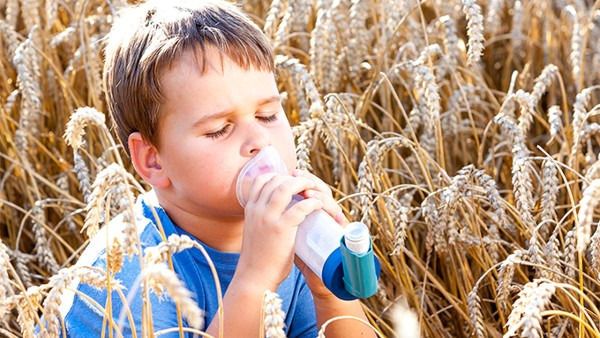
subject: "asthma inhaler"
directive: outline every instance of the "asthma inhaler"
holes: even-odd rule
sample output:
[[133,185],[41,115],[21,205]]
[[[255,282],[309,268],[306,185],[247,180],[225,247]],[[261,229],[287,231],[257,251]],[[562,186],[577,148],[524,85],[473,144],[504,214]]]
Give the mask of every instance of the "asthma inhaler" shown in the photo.
[[[321,279],[329,290],[339,298],[345,300],[350,300],[369,297],[377,291],[377,280],[380,274],[380,263],[373,253],[372,241],[367,228],[363,223],[357,222],[351,223],[345,228],[340,225],[324,210],[317,210],[308,215],[303,222],[299,224],[294,247],[295,254]],[[271,172],[289,176],[286,166],[273,146],[266,146],[244,166],[239,175],[236,184],[236,192],[240,204],[245,207],[251,184],[256,177],[262,174]],[[301,195],[294,195],[289,207],[303,199]]]

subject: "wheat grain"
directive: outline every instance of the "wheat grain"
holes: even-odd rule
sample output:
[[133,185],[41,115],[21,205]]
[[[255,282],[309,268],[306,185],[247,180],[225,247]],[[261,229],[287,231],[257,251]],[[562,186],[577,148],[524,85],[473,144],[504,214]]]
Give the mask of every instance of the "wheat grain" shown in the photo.
[[19,4],[19,0],[6,0],[5,3],[6,8],[5,11],[5,18],[6,22],[13,31],[16,30],[17,26],[17,20],[18,22],[20,8]]
[[282,14],[284,7],[289,6],[289,2],[285,2],[281,0],[273,0],[270,5],[270,6],[263,28],[263,30],[268,38],[273,39],[275,36],[275,34],[280,16],[279,18],[281,12]]
[[145,267],[142,272],[144,279],[155,293],[160,297],[165,290],[173,300],[173,301],[181,306],[181,312],[191,327],[199,329],[203,326],[203,313],[194,300],[190,291],[184,286],[175,273],[164,264],[156,264]]
[[335,27],[331,12],[332,0],[317,0],[317,17],[315,27],[311,33],[309,54],[310,56],[310,72],[313,76],[320,92],[327,93],[334,92],[341,78],[341,73],[335,65],[337,61],[337,39]]
[[485,39],[483,35],[484,30],[483,25],[483,16],[481,13],[481,7],[477,4],[475,0],[462,0],[463,7],[463,11],[467,19],[467,33],[469,37],[467,44],[468,46],[467,57],[468,55],[467,64],[470,65],[474,65],[478,63],[483,53]]
[[530,170],[529,166],[530,162],[526,156],[527,152],[523,150],[523,145],[518,145],[516,144],[513,149],[513,154],[514,152],[512,171],[513,176],[512,180],[513,186],[513,192],[515,197],[517,209],[522,217],[524,225],[531,229],[532,229],[536,226],[531,213],[534,203],[532,194],[533,188],[529,171]]
[[41,0],[21,0],[21,9],[22,11],[21,16],[26,27],[27,31],[32,31],[35,26],[39,28],[42,27],[41,22],[41,16],[39,10],[41,6]]
[[108,280],[106,275],[102,274],[84,266],[73,266],[75,267],[61,269],[58,273],[51,277],[48,284],[51,289],[48,292],[47,296],[43,303],[44,311],[44,325],[40,329],[40,337],[52,337],[59,336],[60,326],[59,318],[60,314],[59,307],[61,303],[61,297],[64,291],[70,284],[73,280],[78,279],[81,283],[86,283],[96,288],[108,288],[108,282],[113,290],[121,289],[122,287],[116,279]]
[[4,320],[9,310],[8,306],[5,302],[8,297],[13,293],[8,272],[10,268],[10,258],[8,254],[8,249],[0,239],[0,320]]
[[554,295],[556,288],[552,282],[542,279],[538,279],[526,284],[523,289],[519,294],[519,297],[513,306],[513,310],[510,315],[507,322],[508,331],[503,337],[509,337],[516,334],[519,329],[522,337],[542,337],[541,321],[542,321],[541,313],[550,302],[550,298]]
[[[439,237],[443,238],[443,234],[445,229],[441,229],[441,233],[436,233],[438,224],[440,224],[440,219],[437,206],[431,194],[422,202],[421,206],[422,212],[427,225],[428,230],[425,242],[426,243],[427,251],[430,252],[435,243],[435,249],[439,252],[444,252],[447,250],[446,241],[444,240],[440,240]],[[436,236],[439,238],[436,241]]]
[[[370,140],[366,147],[366,153],[359,165],[357,176],[358,178],[356,189],[359,194],[359,206],[363,214],[367,215],[371,209],[373,199],[371,194],[380,188],[375,184],[376,177],[372,171],[381,167],[384,156],[391,150],[398,147],[407,147],[412,149],[412,145],[409,140],[402,136],[398,136],[381,139]],[[367,218],[366,222],[369,222]],[[356,209],[354,212],[357,213]]]
[[575,84],[579,88],[579,84],[578,82],[581,75],[581,70],[582,64],[581,64],[583,48],[583,38],[584,34],[583,30],[586,29],[579,23],[585,19],[577,12],[577,10],[572,6],[565,7],[565,11],[570,15],[573,22],[572,30],[571,43],[571,51],[569,55],[569,59],[572,69],[572,74]]
[[571,158],[570,163],[573,167],[577,161],[577,157],[579,153],[579,146],[582,142],[580,140],[584,130],[587,123],[586,120],[587,112],[586,107],[589,103],[592,93],[593,88],[586,88],[577,94],[575,101],[573,105],[573,120],[572,124],[573,136],[573,144],[571,152]]
[[114,237],[109,247],[107,248],[106,261],[107,270],[113,273],[113,275],[117,273],[122,270],[124,256],[123,253],[123,245],[118,237]]
[[519,55],[524,55],[523,46],[524,39],[523,28],[523,16],[524,12],[523,3],[521,0],[515,0],[513,4],[512,13],[512,22],[510,36],[510,40],[514,51]]
[[54,1],[45,1],[44,3],[45,7],[46,29],[50,30],[54,27],[58,11],[58,2]]
[[71,116],[66,129],[64,136],[67,144],[71,146],[76,150],[80,148],[83,144],[83,137],[85,134],[85,128],[89,123],[105,129],[105,115],[94,108],[90,107],[85,107],[83,108],[78,108]]
[[294,134],[297,135],[296,158],[297,156],[297,167],[302,170],[308,171],[312,171],[312,168],[310,164],[310,152],[312,148],[313,144],[313,137],[315,133],[315,129],[319,129],[322,123],[320,119],[313,118],[303,122],[298,126],[294,130]]
[[[65,192],[69,192],[69,184],[68,177],[65,173],[64,175],[62,175],[56,180],[56,184],[61,190]],[[64,222],[68,225],[67,226],[68,230],[73,233],[76,231],[77,227],[71,213],[66,213],[63,217]],[[65,203],[60,202],[62,206],[65,207]]]
[[490,233],[492,236],[499,237],[498,231],[495,225],[497,223],[506,231],[512,234],[516,234],[516,229],[513,223],[508,220],[503,202],[494,180],[482,170],[476,170],[473,175],[479,185],[483,187],[486,193],[486,196],[493,210],[493,219],[494,223],[489,228]]
[[442,211],[440,217],[439,232],[447,231],[447,240],[449,244],[453,245],[458,236],[458,227],[455,213],[458,205],[458,203],[465,191],[470,188],[470,182],[474,169],[474,165],[469,165],[460,169],[452,179],[451,184],[446,188],[442,190],[441,195]]
[[588,184],[587,182],[590,182],[598,178],[600,178],[600,153],[594,163],[586,168],[584,172],[585,176],[585,180],[583,185],[583,189],[587,188]]
[[[85,209],[87,213],[83,229],[87,231],[88,237],[93,237],[97,232],[101,223],[104,219],[103,215],[105,204],[105,196],[111,187],[120,183],[129,182],[135,182],[135,178],[130,174],[125,171],[122,167],[117,164],[113,163],[98,174],[92,186],[92,192],[90,193],[89,200]],[[134,238],[130,238],[130,236],[137,237],[135,230],[129,228],[135,229],[135,225],[133,224],[130,210],[122,213],[124,216],[123,222],[125,226],[126,237],[124,243],[124,248],[128,255],[132,255],[137,249],[133,243],[138,241]],[[133,197],[128,189],[126,188],[127,200],[133,200]],[[116,200],[122,196],[115,196]]]
[[505,2],[504,0],[489,0],[487,8],[487,13],[485,18],[487,31],[491,36],[497,35],[500,31],[502,27],[500,24],[502,23],[502,13]]
[[293,19],[294,5],[295,1],[289,1],[285,10],[282,18],[275,32],[273,44],[275,50],[281,47],[286,45],[288,37],[291,31],[293,23]]
[[264,295],[263,302],[264,316],[263,318],[265,334],[266,338],[279,338],[286,337],[284,330],[285,325],[284,321],[285,313],[281,310],[282,301],[278,294],[269,290],[266,290]]
[[91,193],[91,176],[87,165],[84,160],[79,153],[79,149],[73,149],[73,161],[74,159],[73,170],[75,171],[77,178],[79,182],[79,188],[83,195],[83,201],[88,204],[89,200],[89,197]]
[[596,229],[594,233],[591,238],[589,246],[590,260],[590,265],[593,271],[598,275],[600,274],[600,227],[597,223]]
[[19,132],[15,136],[18,151],[24,159],[26,159],[29,146],[28,135],[34,138],[38,138],[40,131],[40,123],[42,108],[41,90],[40,85],[41,80],[40,61],[34,46],[41,44],[39,41],[39,29],[36,27],[32,28],[27,39],[15,50],[13,61],[17,69],[17,81],[19,90],[21,93],[21,114],[19,120]]
[[591,224],[593,223],[594,211],[600,201],[600,179],[596,179],[590,183],[590,184],[583,192],[583,196],[580,202],[580,208],[577,216],[576,237],[576,249],[579,254],[583,254],[585,251],[590,241],[591,231]]
[[168,258],[176,253],[196,246],[198,244],[189,237],[185,235],[178,236],[180,235],[171,234],[166,241],[164,241],[153,247],[146,248],[144,251],[144,260],[146,266],[157,264],[165,262]]
[[503,261],[499,269],[498,273],[498,277],[497,300],[499,305],[501,309],[505,310],[507,309],[510,290],[510,286],[512,282],[515,271],[515,265],[520,263],[528,258],[528,250],[516,250]]
[[554,230],[545,246],[543,251],[544,259],[547,265],[551,269],[547,270],[548,275],[548,279],[553,280],[561,277],[563,273],[560,263],[560,244],[558,238],[559,231],[560,227],[556,226],[555,230]]
[[455,68],[460,57],[458,45],[458,39],[456,27],[454,22],[450,16],[446,15],[439,18],[438,24],[443,28],[444,35],[443,44],[445,54],[447,57],[447,62],[450,68],[454,69]]
[[42,225],[46,223],[46,219],[42,204],[42,201],[37,201],[34,205],[31,212],[32,214],[32,230],[34,234],[35,244],[34,252],[40,265],[46,269],[52,275],[56,273],[60,268],[54,256],[48,239],[46,235],[46,232]]
[[4,110],[9,114],[11,113],[14,106],[17,100],[17,98],[19,94],[19,90],[17,89],[15,89],[7,96],[5,105],[4,106]]
[[[572,154],[576,155],[582,147],[591,137],[600,132],[600,124],[596,123],[585,123],[583,128],[580,132],[579,136],[574,141],[572,149]],[[593,156],[597,154],[588,154],[591,156],[586,156],[586,162],[589,163],[593,161]]]
[[549,143],[556,138],[556,137],[560,132],[563,128],[562,120],[563,114],[559,106],[553,104],[548,110],[548,121],[550,125],[550,133],[551,139],[547,142]]
[[[14,58],[15,52],[19,45],[19,36],[15,29],[15,25],[11,25],[8,21],[9,19],[7,16],[6,21],[0,20],[0,37],[2,38],[3,42],[7,46],[4,48],[4,52],[7,59],[11,60]],[[13,2],[18,2],[10,0],[7,5]],[[8,8],[7,13],[8,15]]]
[[42,288],[37,286],[31,286],[23,293],[17,297],[17,302],[16,306],[18,311],[17,321],[19,325],[24,338],[36,337],[34,333],[35,331],[35,318],[38,312],[37,306],[41,303],[43,295],[42,294]]
[[565,273],[571,278],[575,278],[577,273],[576,264],[576,256],[577,258],[576,250],[576,246],[577,242],[576,237],[576,226],[566,233],[563,248],[563,254],[562,258],[564,262],[565,268]]
[[469,312],[469,316],[473,330],[473,335],[479,338],[487,336],[485,331],[482,312],[481,307],[481,302],[478,294],[479,284],[479,280],[473,287],[473,288],[469,293],[467,297],[467,304]]
[[352,4],[350,8],[349,21],[349,25],[348,29],[350,33],[349,39],[346,41],[346,45],[344,49],[344,54],[346,58],[351,78],[356,78],[360,71],[360,65],[367,56],[370,43],[370,38],[366,24],[369,13],[369,8],[372,1],[351,0]]
[[543,94],[547,92],[555,79],[559,76],[559,72],[558,67],[552,64],[548,64],[550,65],[546,65],[541,74],[536,78],[534,87],[531,93],[531,103],[533,107],[537,106],[541,99]]
[[275,60],[276,67],[288,70],[297,81],[303,90],[304,91],[298,90],[300,96],[305,95],[310,102],[310,107],[308,111],[300,111],[301,121],[304,121],[310,117],[320,117],[324,112],[324,106],[320,94],[310,73],[307,71],[306,66],[301,63],[298,59],[290,58],[278,55]]
[[408,218],[409,208],[405,207],[397,200],[393,196],[389,196],[386,200],[386,206],[391,215],[394,226],[394,236],[393,249],[390,255],[399,255],[404,244],[408,227]]
[[23,253],[19,251],[13,250],[8,250],[8,253],[14,263],[14,267],[19,279],[27,289],[28,288],[33,285],[31,275],[30,269],[28,267],[29,262],[33,260],[34,256]]
[[542,222],[547,221],[553,221],[557,218],[556,211],[556,206],[558,195],[558,188],[559,182],[558,173],[558,169],[555,163],[549,159],[543,162],[543,179],[542,186],[543,189],[541,205],[542,203],[542,217],[541,215]]

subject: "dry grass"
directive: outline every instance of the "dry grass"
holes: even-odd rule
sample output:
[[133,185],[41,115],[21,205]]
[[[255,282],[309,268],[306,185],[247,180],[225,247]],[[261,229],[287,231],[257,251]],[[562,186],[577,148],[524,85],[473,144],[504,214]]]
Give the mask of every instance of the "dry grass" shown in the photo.
[[[429,0],[425,1],[343,0],[295,1],[246,0],[241,4],[266,31],[276,48],[281,91],[286,93],[285,107],[297,134],[299,166],[311,169],[330,184],[348,216],[368,223],[383,267],[378,294],[364,301],[371,324],[384,336],[393,336],[400,317],[426,337],[495,337],[517,335],[525,337],[599,337],[600,228],[597,208],[600,189],[599,89],[600,73],[600,3],[587,0]],[[104,120],[105,101],[100,85],[101,41],[122,1],[1,0],[0,5],[0,141],[0,336],[31,336],[35,324],[41,324],[43,335],[58,336],[63,330],[57,309],[60,296],[72,279],[119,292],[119,282],[111,277],[121,268],[123,256],[141,252],[130,211],[134,196],[145,188],[135,177],[121,147],[116,144]],[[165,291],[179,301],[181,314],[200,326],[200,310],[189,299],[189,293],[169,270],[162,267],[169,254],[192,246],[185,238],[171,238],[168,243],[146,252],[144,293],[151,289]],[[124,218],[124,240],[110,243],[108,272],[72,266],[88,243],[88,237],[115,216]],[[276,295],[268,295],[265,327],[269,336],[281,336]],[[109,308],[102,308],[108,325],[117,326]],[[414,310],[415,316],[399,314],[398,308]],[[146,335],[156,334],[144,327]]]

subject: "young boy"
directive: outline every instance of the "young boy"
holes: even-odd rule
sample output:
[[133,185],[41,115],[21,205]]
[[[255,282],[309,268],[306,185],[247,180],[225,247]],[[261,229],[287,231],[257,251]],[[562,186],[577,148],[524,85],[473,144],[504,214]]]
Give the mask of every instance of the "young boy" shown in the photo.
[[[274,76],[273,53],[268,41],[257,26],[231,3],[212,1],[175,1],[151,0],[121,13],[108,38],[104,76],[109,106],[120,139],[140,176],[154,188],[141,196],[135,206],[136,220],[144,248],[162,242],[159,224],[167,237],[171,234],[187,234],[205,247],[216,267],[223,292],[223,327],[219,327],[216,288],[208,264],[198,249],[186,249],[172,257],[174,269],[206,316],[204,331],[216,337],[221,329],[226,337],[255,337],[259,334],[262,299],[266,290],[277,291],[283,301],[286,334],[292,337],[316,337],[320,326],[330,318],[345,315],[366,319],[358,301],[345,302],[337,299],[303,263],[294,257],[293,249],[297,225],[314,210],[324,209],[342,224],[347,222],[325,183],[311,174],[295,171],[295,148],[290,126],[284,113]],[[70,336],[98,336],[108,331],[102,313],[94,302],[103,307],[107,304],[107,293],[80,283],[75,295],[63,300],[62,309],[66,330]],[[293,175],[262,174],[252,184],[245,210],[237,201],[235,191],[236,178],[242,168],[263,146],[274,145]],[[179,326],[175,304],[169,299],[159,299],[151,293],[153,332]],[[356,320],[341,320],[328,325],[327,337],[373,336],[373,331]],[[104,231],[100,231],[87,248],[78,263],[104,268],[106,264]],[[116,276],[126,288],[125,295],[139,285],[139,259],[125,260],[123,268]],[[139,292],[130,297],[128,304],[137,333],[141,332],[142,299]],[[121,316],[124,307],[119,295],[113,291],[110,306],[114,320]],[[300,193],[307,198],[286,210],[293,195]],[[124,336],[132,335],[130,320],[124,320]],[[155,219],[153,209],[160,219]]]

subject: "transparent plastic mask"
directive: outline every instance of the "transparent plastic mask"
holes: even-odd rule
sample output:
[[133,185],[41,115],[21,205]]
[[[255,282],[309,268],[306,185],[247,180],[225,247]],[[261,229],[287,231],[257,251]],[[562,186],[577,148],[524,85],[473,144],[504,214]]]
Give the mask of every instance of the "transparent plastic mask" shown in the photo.
[[249,196],[250,189],[255,178],[262,174],[269,173],[275,173],[285,175],[290,175],[285,164],[273,146],[265,146],[243,167],[238,177],[236,184],[236,192],[238,200],[242,207],[245,207]]

